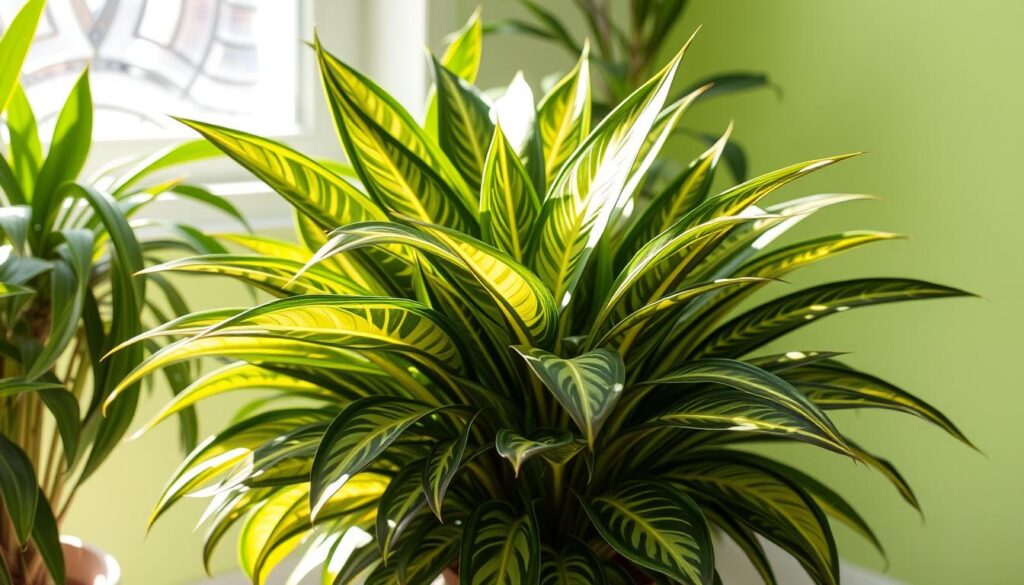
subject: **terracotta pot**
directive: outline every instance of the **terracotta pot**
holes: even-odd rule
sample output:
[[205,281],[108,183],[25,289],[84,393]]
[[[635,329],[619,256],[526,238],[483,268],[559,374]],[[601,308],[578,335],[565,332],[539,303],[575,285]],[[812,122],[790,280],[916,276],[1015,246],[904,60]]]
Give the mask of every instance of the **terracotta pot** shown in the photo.
[[121,585],[121,572],[120,565],[113,557],[73,536],[62,535],[60,539],[65,559],[67,585]]

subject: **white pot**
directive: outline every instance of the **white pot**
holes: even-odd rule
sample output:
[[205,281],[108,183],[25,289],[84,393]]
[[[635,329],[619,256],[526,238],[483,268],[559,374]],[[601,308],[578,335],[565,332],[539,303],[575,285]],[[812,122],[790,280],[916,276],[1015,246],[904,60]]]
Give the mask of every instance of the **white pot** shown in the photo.
[[83,542],[77,537],[62,535],[60,539],[65,560],[67,585],[121,585],[121,569],[117,561],[111,556],[93,546]]

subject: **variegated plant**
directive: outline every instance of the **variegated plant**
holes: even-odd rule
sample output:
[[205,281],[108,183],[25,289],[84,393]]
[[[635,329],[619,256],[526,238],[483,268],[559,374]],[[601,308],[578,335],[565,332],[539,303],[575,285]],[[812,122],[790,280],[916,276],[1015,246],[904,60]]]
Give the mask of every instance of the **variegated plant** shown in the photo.
[[[694,0],[630,0],[628,6],[607,0],[573,0],[555,4],[529,0],[515,0],[524,14],[488,22],[483,25],[483,33],[523,35],[542,40],[566,51],[573,56],[577,56],[588,42],[579,40],[576,29],[584,28],[587,38],[593,41],[594,55],[590,58],[599,77],[592,100],[592,113],[599,120],[657,71],[662,50],[681,26]],[[735,70],[715,73],[700,80],[688,83],[672,95],[671,101],[709,84],[711,88],[700,96],[701,100],[762,88],[778,89],[763,72]],[[747,163],[745,152],[735,141],[731,141],[722,148],[721,156],[723,163],[738,182],[746,179]],[[711,145],[718,138],[688,125],[678,124],[675,133]],[[672,173],[680,169],[670,160],[663,165],[652,167],[650,173]],[[642,196],[650,193],[642,189]]]
[[[93,113],[88,70],[79,77],[54,124],[52,137],[42,137],[31,105],[19,83],[21,68],[44,10],[44,0],[28,0],[7,27],[0,42],[0,114],[4,114],[3,151],[0,155],[0,498],[0,584],[36,585],[65,584],[65,567],[59,539],[60,526],[81,487],[98,470],[128,430],[139,400],[139,384],[121,387],[117,401],[108,401],[115,386],[155,348],[144,343],[104,359],[113,348],[173,315],[191,312],[182,295],[163,275],[135,276],[143,267],[166,260],[169,254],[198,254],[223,249],[221,245],[190,226],[140,219],[139,212],[168,192],[209,204],[240,219],[242,215],[229,203],[200,188],[153,175],[173,165],[220,154],[203,140],[174,146],[146,157],[113,162],[90,180],[79,179],[92,145]],[[180,391],[194,378],[188,363],[164,371],[170,387]],[[194,412],[186,408],[180,414],[186,451],[194,447],[198,432]],[[163,234],[152,230],[155,223],[163,228]]]
[[[434,65],[435,91],[423,126],[382,89],[318,45],[315,49],[327,99],[352,170],[317,162],[273,141],[192,120],[185,122],[283,196],[295,208],[300,244],[235,236],[249,254],[190,257],[147,270],[212,273],[238,278],[277,297],[254,308],[202,311],[177,319],[135,340],[176,339],[121,382],[124,389],[160,368],[211,356],[231,361],[194,382],[145,428],[210,397],[246,390],[269,390],[230,425],[201,444],[178,469],[156,507],[153,521],[188,494],[209,496],[205,558],[240,521],[239,562],[255,583],[263,583],[280,559],[305,546],[294,580],[318,570],[326,584],[371,583],[429,584],[450,568],[468,585],[670,582],[707,584],[716,581],[712,532],[719,529],[742,546],[767,583],[775,582],[758,537],[773,541],[800,561],[817,584],[838,583],[838,561],[830,521],[846,524],[877,545],[875,536],[858,514],[834,491],[791,467],[742,448],[767,441],[803,442],[878,468],[915,507],[912,491],[888,462],[860,448],[837,429],[826,412],[833,409],[882,408],[914,414],[965,440],[949,420],[922,400],[840,361],[837,354],[772,343],[789,332],[851,308],[901,301],[965,295],[957,289],[904,278],[853,279],[795,291],[777,281],[797,268],[895,235],[858,230],[768,248],[778,236],[819,209],[862,198],[850,195],[813,195],[765,205],[762,200],[789,182],[845,159],[846,155],[801,162],[716,193],[711,187],[728,134],[647,202],[633,198],[664,141],[701,88],[677,101],[668,100],[682,52],[592,128],[588,55],[536,106],[521,82],[494,106],[472,84],[480,62],[479,32],[471,24]],[[769,286],[783,295],[749,309],[744,301]]]

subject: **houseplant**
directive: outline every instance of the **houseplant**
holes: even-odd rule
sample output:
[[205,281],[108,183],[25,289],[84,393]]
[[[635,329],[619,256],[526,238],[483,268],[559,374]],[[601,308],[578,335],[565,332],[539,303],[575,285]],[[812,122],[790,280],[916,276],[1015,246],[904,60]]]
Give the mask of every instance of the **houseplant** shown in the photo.
[[[838,562],[829,517],[879,545],[868,525],[837,493],[796,469],[742,448],[763,441],[800,441],[862,462],[884,474],[913,506],[913,493],[892,465],[845,438],[826,414],[830,409],[881,408],[914,414],[967,441],[941,412],[893,385],[844,364],[835,353],[768,344],[801,327],[847,309],[908,300],[963,296],[961,290],[904,278],[854,279],[796,290],[750,308],[744,302],[797,268],[895,235],[870,231],[846,232],[766,249],[773,240],[816,210],[862,198],[850,195],[815,195],[759,207],[765,197],[798,178],[853,156],[841,155],[788,166],[715,194],[710,189],[728,136],[724,136],[649,202],[633,198],[664,140],[703,87],[671,103],[668,98],[682,52],[617,106],[592,129],[587,53],[544,99],[495,112],[464,74],[476,71],[481,47],[460,37],[435,65],[436,139],[378,86],[315,44],[321,79],[342,142],[360,186],[284,145],[237,130],[183,120],[295,206],[300,244],[245,237],[252,255],[181,258],[145,272],[197,271],[241,278],[278,298],[252,308],[203,311],[177,318],[122,345],[121,351],[164,336],[176,339],[129,374],[108,400],[158,369],[216,355],[233,361],[198,379],[161,411],[144,430],[206,398],[246,390],[270,392],[195,449],[172,477],[151,518],[153,522],[186,495],[208,496],[204,561],[233,526],[240,522],[239,563],[256,584],[301,544],[307,549],[292,580],[320,569],[324,583],[429,583],[449,569],[465,583],[714,583],[713,527],[736,540],[768,583],[775,582],[757,534],[797,557],[817,584],[838,583]],[[505,128],[525,126],[523,145],[514,145]]]
[[[103,360],[111,348],[175,314],[188,312],[188,307],[172,283],[160,276],[136,277],[134,273],[170,252],[202,253],[222,250],[220,245],[188,226],[168,225],[151,240],[140,239],[136,231],[154,225],[134,219],[147,205],[168,191],[207,202],[241,219],[232,205],[198,188],[164,180],[154,183],[150,175],[174,164],[213,155],[217,152],[201,141],[166,149],[144,160],[122,161],[107,167],[89,181],[77,180],[91,147],[92,111],[88,72],[82,73],[58,118],[45,155],[31,106],[17,80],[43,8],[43,0],[30,0],[11,23],[0,42],[0,113],[6,113],[7,145],[0,157],[0,365],[0,583],[37,584],[66,582],[58,530],[80,486],[99,468],[130,425],[140,390],[136,383],[100,412],[115,386],[154,346],[141,345]],[[166,372],[172,388],[180,391],[191,377],[189,365]],[[194,445],[195,414],[185,410],[181,419],[186,446]]]

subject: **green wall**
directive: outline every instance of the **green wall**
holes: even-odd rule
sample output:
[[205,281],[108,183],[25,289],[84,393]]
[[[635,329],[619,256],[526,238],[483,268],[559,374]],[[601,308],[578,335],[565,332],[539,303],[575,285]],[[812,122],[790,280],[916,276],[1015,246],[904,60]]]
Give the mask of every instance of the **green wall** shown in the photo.
[[[890,414],[839,416],[840,425],[868,448],[886,454],[914,485],[926,513],[924,523],[882,478],[846,460],[797,447],[782,455],[820,476],[860,508],[888,548],[890,574],[914,584],[1018,584],[1019,528],[1024,516],[1024,469],[1019,452],[1024,439],[1024,396],[1012,375],[1024,320],[1024,262],[1016,257],[1023,240],[1018,225],[1024,214],[1024,194],[1013,174],[1024,151],[1024,111],[1018,104],[1024,91],[1024,4],[1014,0],[929,1],[925,0],[697,0],[669,53],[700,23],[704,27],[681,72],[690,81],[724,68],[766,70],[785,91],[781,99],[767,90],[697,106],[689,115],[689,124],[718,133],[733,119],[754,173],[822,155],[864,150],[870,153],[787,187],[786,196],[831,191],[875,193],[885,202],[852,204],[807,221],[803,233],[868,227],[910,234],[912,239],[857,252],[795,278],[795,285],[836,278],[908,275],[963,287],[984,298],[904,304],[836,316],[791,338],[788,348],[853,351],[850,361],[904,386],[949,413],[985,454],[979,455],[918,420]],[[142,544],[145,519],[166,477],[179,461],[172,424],[123,447],[82,494],[67,529],[116,553],[126,570],[126,585],[170,585],[199,576],[200,537],[190,531],[201,505],[195,504],[172,511]],[[488,40],[483,85],[504,83],[520,67],[534,80],[553,67],[568,67],[570,58],[539,41]],[[435,0],[434,33],[453,29],[471,11],[472,2]],[[886,564],[854,535],[840,532],[841,555],[863,565],[881,569]],[[211,306],[238,293],[210,280],[194,280],[196,306]],[[229,408],[221,403],[203,411],[204,430],[213,430]],[[511,1],[485,2],[485,16],[508,14]],[[230,541],[217,566],[230,567]],[[682,153],[693,153],[694,144],[672,145]],[[151,412],[165,396],[159,395],[144,407]]]

